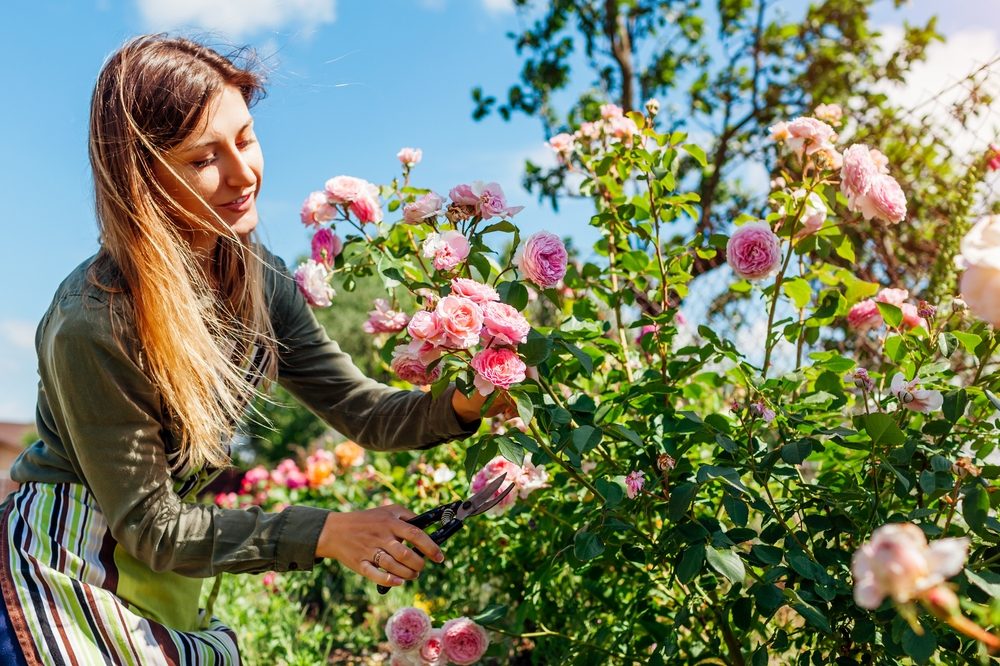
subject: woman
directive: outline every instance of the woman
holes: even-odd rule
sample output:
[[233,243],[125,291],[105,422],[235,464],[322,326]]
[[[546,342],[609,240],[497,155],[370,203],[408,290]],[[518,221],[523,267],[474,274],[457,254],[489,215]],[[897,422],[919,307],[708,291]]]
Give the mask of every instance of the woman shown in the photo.
[[109,59],[98,78],[92,101],[89,149],[102,247],[62,282],[36,333],[40,381],[37,418],[40,439],[20,456],[10,474],[22,487],[2,506],[0,652],[4,663],[239,663],[235,635],[218,621],[198,615],[201,579],[222,573],[306,570],[320,558],[333,558],[376,583],[394,586],[417,577],[425,563],[404,541],[441,563],[442,552],[423,532],[404,521],[415,514],[398,505],[342,514],[300,505],[269,515],[255,507],[230,511],[193,501],[196,495],[229,460],[226,443],[261,383],[273,378],[339,431],[372,449],[426,448],[476,431],[483,398],[468,399],[452,387],[435,400],[429,393],[392,389],[363,376],[319,326],[282,262],[253,239],[264,162],[248,108],[262,93],[260,78],[213,51],[185,39],[145,36],[130,41]]

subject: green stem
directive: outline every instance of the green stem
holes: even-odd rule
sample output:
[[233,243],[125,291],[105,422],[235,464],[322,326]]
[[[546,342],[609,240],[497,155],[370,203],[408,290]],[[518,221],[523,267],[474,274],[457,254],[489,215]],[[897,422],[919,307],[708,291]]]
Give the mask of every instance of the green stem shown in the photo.
[[529,426],[536,439],[537,444],[548,456],[558,464],[573,478],[590,490],[603,504],[605,500],[604,496],[587,480],[583,477],[545,443],[544,438],[533,421]]

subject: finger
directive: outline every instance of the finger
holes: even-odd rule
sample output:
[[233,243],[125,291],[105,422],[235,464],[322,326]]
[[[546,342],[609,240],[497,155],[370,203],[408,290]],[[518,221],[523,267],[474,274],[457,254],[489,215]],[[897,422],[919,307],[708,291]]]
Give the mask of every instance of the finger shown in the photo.
[[394,504],[389,506],[392,515],[401,520],[406,521],[416,517],[417,514],[405,507],[397,504]]
[[410,543],[423,553],[427,557],[439,563],[444,562],[444,557],[443,553],[437,544],[432,540],[428,534],[421,529],[408,523],[402,522],[398,522],[395,534],[399,538]]
[[396,561],[419,574],[423,569],[426,561],[417,553],[397,540],[385,549]]
[[383,548],[383,553],[379,561],[379,567],[400,578],[406,580],[414,580],[419,576],[418,572],[402,564]]
[[358,570],[359,573],[373,582],[390,587],[402,585],[405,581],[389,572],[377,568],[370,562],[366,561],[362,561]]

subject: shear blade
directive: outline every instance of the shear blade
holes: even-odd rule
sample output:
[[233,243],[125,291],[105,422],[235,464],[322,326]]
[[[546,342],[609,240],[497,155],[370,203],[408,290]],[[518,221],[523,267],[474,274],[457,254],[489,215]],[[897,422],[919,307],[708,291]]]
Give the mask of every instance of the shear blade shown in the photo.
[[469,516],[483,513],[497,504],[513,490],[515,484],[512,483],[495,497],[494,495],[503,483],[506,477],[507,473],[505,472],[492,480],[481,490],[463,503],[458,510],[456,518],[463,520]]

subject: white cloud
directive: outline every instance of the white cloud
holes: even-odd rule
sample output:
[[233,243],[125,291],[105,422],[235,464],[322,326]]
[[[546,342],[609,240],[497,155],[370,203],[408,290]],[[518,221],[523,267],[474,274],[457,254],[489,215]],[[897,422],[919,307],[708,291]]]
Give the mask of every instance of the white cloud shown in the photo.
[[[960,152],[985,150],[987,144],[995,139],[1000,131],[1000,105],[996,102],[973,118],[963,127],[951,114],[952,106],[968,98],[970,90],[965,77],[1000,56],[1000,36],[995,30],[980,28],[969,28],[948,35],[946,42],[933,44],[928,50],[926,61],[914,65],[903,84],[887,84],[884,89],[891,100],[906,109],[914,111],[916,117],[928,115],[954,135],[953,146]],[[889,53],[902,41],[903,28],[896,26],[882,27],[881,46]],[[997,98],[1000,94],[1000,66],[994,65],[985,80],[983,92]]]
[[242,38],[261,31],[272,30],[293,26],[308,33],[321,24],[334,22],[336,15],[336,0],[214,0],[210,2],[203,0],[137,0],[138,8],[148,28],[152,30],[171,30],[181,28],[196,28],[220,33],[232,38]]
[[510,13],[514,11],[514,4],[512,0],[481,0],[483,8],[488,12],[492,14]]
[[21,351],[29,351],[33,353],[34,349],[34,340],[36,325],[30,322],[21,320],[2,320],[0,323],[0,343],[7,349],[13,349]]

